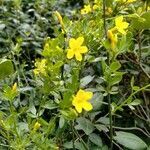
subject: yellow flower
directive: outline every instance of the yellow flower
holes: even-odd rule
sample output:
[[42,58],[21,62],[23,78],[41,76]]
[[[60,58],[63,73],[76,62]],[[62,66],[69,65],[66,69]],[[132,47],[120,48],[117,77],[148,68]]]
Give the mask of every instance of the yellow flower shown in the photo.
[[115,0],[115,1],[123,3],[131,3],[137,1],[135,0]]
[[17,92],[17,84],[16,81],[12,87],[12,91],[14,92]]
[[46,73],[45,69],[46,67],[46,59],[41,59],[43,60],[36,60],[35,65],[35,66],[36,67],[33,71],[35,75],[41,74],[40,73],[45,75]]
[[123,22],[123,16],[120,16],[116,18],[115,21],[115,26],[116,24],[115,28],[119,31],[117,32],[121,32],[120,33],[125,35],[126,33],[125,29],[127,29],[129,25],[129,23],[125,22]]
[[62,17],[58,11],[55,11],[55,13],[61,25],[63,24],[63,22]]
[[89,111],[93,109],[93,107],[90,102],[87,102],[93,97],[93,93],[91,92],[87,92],[83,90],[80,89],[77,93],[76,96],[73,97],[73,101],[72,102],[73,106],[75,106],[75,108],[79,114],[80,112],[81,114],[82,110],[83,108],[84,110]]
[[55,11],[55,14],[58,20],[61,25],[63,32],[65,32],[65,30],[63,20],[61,14],[57,11]]
[[77,39],[71,38],[69,41],[69,45],[70,49],[69,47],[67,54],[67,58],[70,59],[74,57],[75,54],[75,58],[79,61],[83,60],[82,59],[82,54],[86,53],[88,50],[89,49],[85,46],[82,46],[82,45],[84,41],[84,37],[78,37]]
[[84,7],[85,8],[81,9],[81,14],[86,14],[92,12],[91,6],[89,5],[84,5]]
[[36,131],[40,128],[41,124],[38,122],[37,121],[34,125],[33,130]]
[[113,30],[108,30],[107,32],[107,36],[110,41],[111,45],[111,48],[113,51],[116,47],[118,41],[117,34],[114,35],[112,31]]
[[112,14],[113,11],[111,7],[107,7],[106,10],[106,14],[108,15]]
[[93,5],[93,10],[95,10],[99,8],[100,7],[96,4]]
[[126,4],[127,3],[131,3],[137,1],[135,0],[127,0]]
[[100,1],[98,0],[94,0],[93,10],[95,10],[99,9],[102,5]]

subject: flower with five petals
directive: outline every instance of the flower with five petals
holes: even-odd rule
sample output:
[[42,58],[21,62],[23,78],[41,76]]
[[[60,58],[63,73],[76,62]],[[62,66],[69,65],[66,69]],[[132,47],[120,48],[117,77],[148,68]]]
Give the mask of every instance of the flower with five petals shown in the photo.
[[70,47],[67,52],[67,58],[70,59],[74,57],[75,55],[75,58],[79,61],[83,60],[82,59],[82,54],[86,53],[88,50],[89,49],[85,46],[82,46],[82,45],[84,41],[84,37],[78,37],[77,39],[71,38],[69,41],[69,47]]
[[73,97],[73,99],[72,103],[75,108],[79,114],[80,113],[82,112],[82,108],[83,109],[87,111],[89,111],[93,109],[93,107],[91,103],[88,101],[93,97],[93,93],[92,92],[88,92],[80,89],[77,93],[76,96]]
[[129,23],[123,21],[123,16],[120,16],[116,18],[115,21],[115,26],[116,24],[115,29],[119,30],[117,31],[120,32],[120,33],[125,35],[126,33],[125,29],[127,29],[129,25]]

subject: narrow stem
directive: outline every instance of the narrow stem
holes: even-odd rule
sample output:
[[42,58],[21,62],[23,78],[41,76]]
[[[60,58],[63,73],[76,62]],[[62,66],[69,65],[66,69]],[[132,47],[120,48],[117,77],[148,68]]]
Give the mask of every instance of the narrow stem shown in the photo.
[[138,36],[138,41],[139,53],[139,64],[141,62],[141,58],[142,50],[142,44],[141,39],[142,31],[139,31]]
[[148,105],[148,101],[146,95],[144,91],[142,91],[143,96],[145,104],[146,110],[148,117],[150,117],[150,113]]
[[123,103],[116,107],[114,111],[112,112],[114,113],[127,103],[135,94],[148,88],[149,86],[150,88],[150,84],[147,85],[132,93]]
[[148,10],[148,2],[149,4],[148,0],[146,0],[145,4],[146,2],[146,13]]
[[105,33],[105,37],[107,37],[107,33],[106,22],[106,0],[103,0],[103,24]]
[[[111,98],[109,92],[107,97],[108,99],[109,115],[109,122],[110,126],[109,124],[110,130],[110,150],[113,150],[113,131],[112,118],[112,113],[111,102]],[[109,87],[109,89],[110,89],[110,88]]]
[[140,131],[148,137],[150,138],[150,135],[144,131],[140,128],[136,127],[128,127],[126,128],[113,126],[113,128],[121,130],[136,130]]
[[[108,97],[108,102],[109,116],[110,130],[110,150],[114,149],[113,148],[113,135],[112,120],[112,114],[111,103],[111,99],[109,91],[110,91],[110,86],[108,82],[108,94],[107,99]],[[103,0],[103,27],[104,25],[105,38],[107,38],[107,34],[106,21],[106,0]],[[110,65],[110,61],[109,52],[107,55],[108,65]]]
[[11,145],[0,144],[0,146],[11,148],[14,148],[10,146]]
[[73,131],[74,133],[79,139],[82,143],[85,149],[85,150],[89,150],[89,149],[86,144],[78,133],[74,127],[73,126]]
[[74,131],[74,121],[71,121],[71,125],[72,135],[72,140],[73,146],[73,150],[75,150],[75,138],[74,134],[75,136]]

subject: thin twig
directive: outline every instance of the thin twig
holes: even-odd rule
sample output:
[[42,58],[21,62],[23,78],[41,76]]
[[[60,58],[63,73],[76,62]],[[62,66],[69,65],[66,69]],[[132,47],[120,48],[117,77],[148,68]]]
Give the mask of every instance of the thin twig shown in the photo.
[[123,130],[136,130],[140,131],[145,135],[150,138],[150,135],[148,134],[140,128],[136,127],[131,127],[125,128],[121,127],[113,126],[113,128]]

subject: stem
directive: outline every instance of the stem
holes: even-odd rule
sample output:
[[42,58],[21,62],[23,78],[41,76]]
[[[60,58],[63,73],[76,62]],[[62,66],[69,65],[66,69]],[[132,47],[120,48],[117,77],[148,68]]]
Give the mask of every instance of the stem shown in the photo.
[[146,13],[148,10],[148,2],[149,4],[148,0],[146,0],[145,4],[146,2]]
[[147,88],[150,87],[150,84],[147,85],[132,93],[124,102],[114,109],[113,113],[114,113],[127,103],[135,94],[141,91],[142,91]]
[[[111,103],[111,99],[109,91],[110,91],[110,86],[108,82],[108,88],[107,86],[108,90],[108,94],[107,99],[108,97],[108,102],[109,116],[110,130],[110,150],[113,150],[113,135],[112,120],[112,112]],[[103,0],[103,24],[104,26],[105,36],[107,39],[107,35],[106,20],[106,0]],[[110,60],[109,53],[107,53],[108,66],[109,64],[110,66]]]
[[105,37],[107,37],[107,33],[106,22],[106,0],[103,0],[103,24],[105,33]]
[[74,137],[75,133],[74,135],[74,128],[73,130],[74,126],[74,121],[71,121],[71,125],[72,135],[72,140],[73,146],[73,150],[75,150],[75,135]]
[[130,127],[126,128],[113,126],[113,128],[123,130],[136,130],[140,131],[145,135],[150,138],[150,135],[148,134],[140,128],[136,127]]
[[11,148],[14,148],[12,146],[3,144],[0,144],[0,146]]
[[[111,102],[111,98],[109,92],[107,97],[108,99],[109,115],[109,119],[110,127],[109,125],[110,129],[110,150],[114,149],[113,148],[113,132],[112,119],[112,113]],[[110,90],[110,85],[109,88]]]
[[139,53],[139,65],[141,61],[142,48],[141,37],[141,35],[143,31],[139,31],[138,36],[138,41]]
[[86,144],[78,133],[74,127],[73,126],[73,131],[74,133],[79,139],[82,143],[85,149],[88,150],[89,150],[89,149]]
[[[120,149],[118,150],[124,150],[118,145],[120,144],[117,144],[114,140],[113,143],[115,145]],[[110,139],[109,135],[106,135],[108,134],[104,132],[105,135]]]

